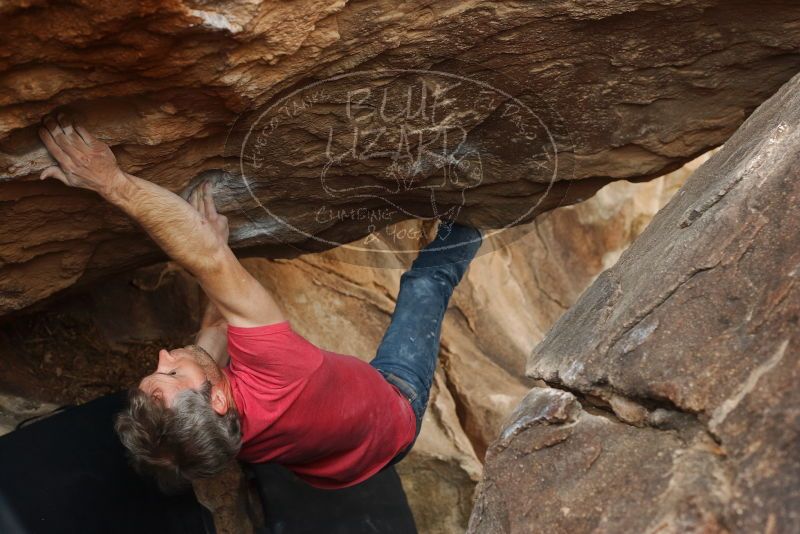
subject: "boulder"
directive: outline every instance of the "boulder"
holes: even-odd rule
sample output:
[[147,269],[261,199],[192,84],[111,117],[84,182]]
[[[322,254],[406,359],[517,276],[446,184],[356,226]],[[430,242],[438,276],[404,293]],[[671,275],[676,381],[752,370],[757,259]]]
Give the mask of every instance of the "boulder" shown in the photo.
[[651,427],[639,428],[625,423],[604,411],[582,406],[576,395],[554,388],[534,388],[517,408],[500,436],[490,448],[484,477],[480,484],[480,494],[471,517],[469,532],[558,532],[571,533],[594,532],[726,532],[719,518],[725,491],[718,485],[727,475],[723,452],[705,433],[697,429],[669,430]]
[[244,253],[281,258],[347,243],[405,218],[443,216],[493,229],[518,225],[553,207],[586,199],[609,180],[640,180],[661,175],[725,140],[758,104],[785,82],[800,66],[800,6],[789,0],[771,2],[768,8],[748,1],[697,0],[592,2],[560,1],[515,4],[466,2],[354,3],[305,0],[288,4],[239,0],[56,3],[43,0],[11,0],[0,7],[0,213],[0,314],[20,310],[58,293],[164,258],[133,224],[93,194],[35,178],[52,161],[36,137],[37,123],[50,111],[67,111],[113,147],[123,169],[184,195],[202,178],[211,178],[233,229],[233,246]]
[[[795,450],[800,436],[800,398],[796,384],[800,369],[798,323],[800,300],[798,285],[800,211],[800,74],[755,111],[723,148],[699,168],[612,268],[602,273],[570,310],[561,317],[529,357],[528,376],[544,381],[549,388],[532,391],[489,450],[480,497],[470,524],[470,532],[596,531],[619,532],[794,532],[800,518],[800,460]],[[585,460],[596,450],[596,463]]]

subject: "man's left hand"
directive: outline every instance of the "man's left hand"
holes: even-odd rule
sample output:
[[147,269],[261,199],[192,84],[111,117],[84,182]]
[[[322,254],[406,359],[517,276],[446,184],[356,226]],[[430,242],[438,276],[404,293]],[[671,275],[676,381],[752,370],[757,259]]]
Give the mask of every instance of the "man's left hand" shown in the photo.
[[98,140],[82,127],[75,125],[64,114],[59,114],[57,119],[48,115],[43,121],[43,126],[39,130],[39,136],[58,165],[46,168],[40,175],[41,179],[53,177],[70,186],[93,190],[105,196],[114,191],[127,178],[117,164],[115,156],[106,144]]

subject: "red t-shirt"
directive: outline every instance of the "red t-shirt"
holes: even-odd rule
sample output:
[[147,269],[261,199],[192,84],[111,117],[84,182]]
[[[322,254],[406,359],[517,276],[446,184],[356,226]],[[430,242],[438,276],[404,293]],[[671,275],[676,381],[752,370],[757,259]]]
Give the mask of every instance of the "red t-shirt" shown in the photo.
[[254,328],[228,326],[228,348],[230,363],[224,370],[230,382],[234,399],[242,421],[243,445],[238,458],[251,463],[274,462],[285,466],[311,485],[321,488],[340,488],[356,484],[372,476],[412,442],[415,432],[415,417],[409,401],[370,365],[354,357],[337,354],[320,349],[293,331],[288,321]]

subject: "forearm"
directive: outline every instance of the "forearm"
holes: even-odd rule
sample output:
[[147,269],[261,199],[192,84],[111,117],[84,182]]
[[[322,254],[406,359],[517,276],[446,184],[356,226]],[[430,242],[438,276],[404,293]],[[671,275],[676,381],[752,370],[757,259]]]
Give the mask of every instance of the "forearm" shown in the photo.
[[229,533],[236,534],[254,532],[253,522],[248,513],[248,492],[246,478],[239,465],[234,461],[222,472],[212,478],[195,480],[192,485],[199,502],[212,512],[216,529],[219,534]]
[[227,326],[224,322],[216,325],[202,328],[196,336],[195,343],[208,353],[220,367],[226,366],[229,361],[229,356],[227,350]]
[[213,301],[209,301],[206,306],[201,323],[201,326],[195,338],[195,344],[199,346],[211,355],[211,356],[220,367],[226,366],[229,361],[229,356],[227,350],[227,323],[217,307]]
[[216,304],[210,298],[206,304],[201,322],[201,328],[216,326],[221,324],[225,327],[227,327],[227,322]]
[[212,269],[218,253],[227,247],[211,229],[208,224],[191,205],[175,194],[155,184],[123,172],[116,186],[100,192],[106,199],[121,209],[138,223],[164,251],[173,260],[202,281],[202,275]]

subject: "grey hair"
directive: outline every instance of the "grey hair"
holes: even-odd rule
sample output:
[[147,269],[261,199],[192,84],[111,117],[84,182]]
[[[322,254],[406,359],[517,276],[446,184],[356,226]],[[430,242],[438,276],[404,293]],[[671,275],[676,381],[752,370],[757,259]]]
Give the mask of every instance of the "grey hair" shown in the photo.
[[241,449],[241,427],[238,412],[231,406],[223,416],[216,413],[211,406],[211,382],[206,381],[200,389],[189,389],[178,394],[175,398],[171,408],[137,388],[130,390],[128,407],[117,416],[115,427],[122,443],[128,451],[132,466],[137,472],[153,476],[162,490],[171,493],[187,487],[192,480],[210,477],[222,471]]

